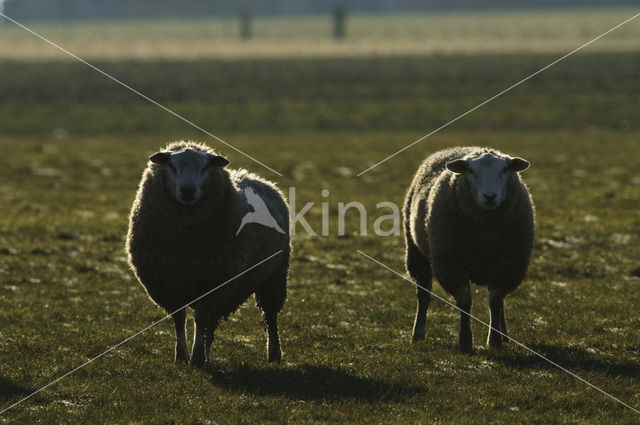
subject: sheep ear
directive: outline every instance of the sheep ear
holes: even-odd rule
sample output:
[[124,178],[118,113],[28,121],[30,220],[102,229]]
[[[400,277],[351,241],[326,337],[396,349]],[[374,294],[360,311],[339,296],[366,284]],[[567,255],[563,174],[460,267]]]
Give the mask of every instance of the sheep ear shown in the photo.
[[529,167],[530,163],[522,158],[517,157],[515,158],[510,159],[509,164],[508,166],[511,171],[516,172],[520,172],[525,170]]
[[466,160],[459,159],[457,160],[446,163],[446,168],[453,172],[458,174],[462,174],[466,172],[468,169],[468,164]]
[[210,165],[217,167],[224,167],[229,164],[229,161],[225,158],[221,156],[212,154],[209,154]]
[[170,154],[167,152],[159,152],[149,157],[150,161],[155,164],[165,164],[169,159]]

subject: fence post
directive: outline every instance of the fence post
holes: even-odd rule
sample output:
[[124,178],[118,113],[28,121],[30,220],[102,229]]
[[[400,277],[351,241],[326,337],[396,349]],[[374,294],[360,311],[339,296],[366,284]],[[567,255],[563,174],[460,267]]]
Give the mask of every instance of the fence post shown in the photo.
[[242,10],[239,15],[240,29],[240,35],[241,39],[246,40],[250,39],[252,36],[251,18],[251,14],[249,10]]
[[346,9],[341,6],[334,8],[333,17],[333,37],[336,39],[341,39],[345,37],[346,33],[345,29],[346,13]]

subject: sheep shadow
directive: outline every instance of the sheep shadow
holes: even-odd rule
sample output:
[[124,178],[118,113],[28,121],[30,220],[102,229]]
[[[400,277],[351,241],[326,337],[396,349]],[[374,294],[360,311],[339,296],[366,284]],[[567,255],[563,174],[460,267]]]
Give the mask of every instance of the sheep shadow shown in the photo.
[[[629,361],[619,360],[610,355],[604,354],[592,353],[581,347],[573,347],[561,345],[538,344],[529,347],[533,350],[559,365],[571,371],[586,371],[600,373],[612,378],[622,377],[631,378],[640,378],[640,364]],[[507,349],[493,352],[487,352],[487,357],[492,360],[500,362],[511,367],[543,370],[557,369],[555,366],[530,352],[522,353]]]
[[8,378],[0,375],[0,401],[12,400],[18,397],[23,397],[30,394],[35,390],[16,383]]
[[218,370],[214,367],[208,368],[209,380],[216,386],[240,393],[246,392],[261,396],[270,395],[282,395],[299,400],[307,401],[320,399],[343,398],[354,399],[367,402],[403,400],[416,395],[425,395],[428,391],[428,387],[387,382],[376,379],[359,376],[342,369],[322,366],[303,365],[297,368],[275,367],[258,368],[249,366],[240,365],[224,370]]

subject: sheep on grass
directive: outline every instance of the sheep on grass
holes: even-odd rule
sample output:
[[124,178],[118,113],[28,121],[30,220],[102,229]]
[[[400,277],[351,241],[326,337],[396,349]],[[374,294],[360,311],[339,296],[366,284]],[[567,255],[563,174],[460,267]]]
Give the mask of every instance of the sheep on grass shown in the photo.
[[512,158],[494,150],[477,147],[458,147],[439,151],[426,158],[419,168],[406,195],[403,211],[406,242],[406,269],[417,285],[417,309],[413,331],[413,341],[424,340],[426,332],[426,315],[434,276],[447,292],[455,297],[457,305],[461,310],[460,321],[459,345],[462,352],[473,352],[472,337],[469,314],[472,302],[470,282],[489,287],[490,329],[486,343],[491,347],[501,347],[503,341],[508,341],[503,302],[504,297],[515,289],[524,278],[532,252],[534,233],[534,209],[528,190],[518,173],[528,168],[529,163],[521,158]]
[[[205,145],[188,142],[175,142],[150,157],[150,162],[144,171],[131,212],[126,248],[130,265],[151,299],[173,316],[176,334],[175,361],[188,361],[189,355],[185,334],[186,304],[194,310],[195,332],[191,360],[193,366],[202,366],[208,358],[215,330],[221,318],[227,318],[254,292],[268,331],[268,362],[280,361],[281,354],[276,317],[285,302],[290,252],[289,211],[282,194],[274,184],[244,170],[227,171],[228,161]],[[245,195],[250,192],[253,198],[259,198],[274,223],[263,225],[255,220],[240,227],[244,216],[255,211]],[[194,302],[194,300],[219,286],[214,292]],[[252,267],[273,255],[273,257],[256,267]]]

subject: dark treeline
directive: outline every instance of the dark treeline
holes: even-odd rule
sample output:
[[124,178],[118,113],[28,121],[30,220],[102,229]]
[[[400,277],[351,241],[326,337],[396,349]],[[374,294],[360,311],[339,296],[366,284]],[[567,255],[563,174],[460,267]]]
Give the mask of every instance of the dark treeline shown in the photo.
[[329,12],[337,8],[342,8],[354,12],[381,12],[431,10],[506,8],[573,7],[596,6],[627,5],[637,4],[638,0],[335,0],[331,1],[321,0],[189,0],[65,0],[6,0],[5,5],[5,14],[16,19],[51,19],[56,20],[83,19],[144,18],[227,16],[247,12],[258,15],[316,14]]

